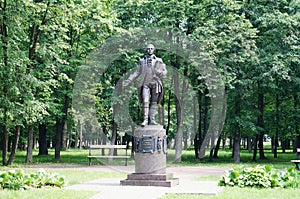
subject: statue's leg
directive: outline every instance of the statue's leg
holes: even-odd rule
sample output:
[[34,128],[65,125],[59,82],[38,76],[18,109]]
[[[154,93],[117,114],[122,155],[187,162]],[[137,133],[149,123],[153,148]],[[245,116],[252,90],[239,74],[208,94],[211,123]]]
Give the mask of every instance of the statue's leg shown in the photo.
[[155,123],[155,118],[157,105],[158,93],[156,93],[156,89],[154,89],[156,88],[152,89],[151,98],[151,104],[150,109],[149,113],[150,111],[149,117],[150,115],[150,125],[157,125],[156,121]]
[[144,84],[142,92],[143,104],[143,122],[141,124],[142,127],[146,126],[147,124],[148,126],[149,110],[149,102],[150,90],[148,86]]
[[142,127],[146,126],[147,124],[148,126],[149,109],[149,102],[143,102],[143,122],[141,124]]
[[156,121],[155,123],[155,118],[156,112],[157,102],[151,102],[150,112],[149,116],[150,114],[150,125],[157,125]]

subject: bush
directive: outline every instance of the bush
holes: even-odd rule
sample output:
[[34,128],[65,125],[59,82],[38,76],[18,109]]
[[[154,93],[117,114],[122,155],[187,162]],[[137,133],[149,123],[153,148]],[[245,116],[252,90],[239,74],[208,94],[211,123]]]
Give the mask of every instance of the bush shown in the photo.
[[64,178],[51,173],[47,172],[44,170],[40,170],[36,172],[32,173],[26,173],[22,170],[10,170],[8,171],[4,171],[0,172],[0,189],[9,189],[14,190],[25,189],[38,188],[50,186],[62,187],[64,184]]
[[259,165],[253,168],[248,168],[242,167],[226,171],[219,181],[219,186],[233,186],[244,187],[267,188],[280,187],[285,188],[298,188],[300,184],[300,172],[293,168],[289,168],[288,170],[278,170],[273,168],[269,166],[259,166]]

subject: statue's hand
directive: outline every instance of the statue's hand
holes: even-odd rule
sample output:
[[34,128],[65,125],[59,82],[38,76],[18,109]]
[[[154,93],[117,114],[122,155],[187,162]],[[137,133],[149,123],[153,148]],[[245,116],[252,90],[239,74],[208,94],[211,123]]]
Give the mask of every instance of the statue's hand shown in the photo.
[[160,78],[165,78],[166,76],[166,75],[163,71],[159,71],[155,74]]
[[162,72],[157,72],[156,74],[160,79],[162,76]]

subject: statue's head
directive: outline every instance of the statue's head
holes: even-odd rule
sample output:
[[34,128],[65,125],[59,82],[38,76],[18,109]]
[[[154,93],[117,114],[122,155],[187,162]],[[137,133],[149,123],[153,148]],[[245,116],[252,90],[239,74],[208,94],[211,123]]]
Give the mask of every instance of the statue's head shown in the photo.
[[147,51],[148,55],[152,55],[154,53],[155,49],[154,45],[152,44],[148,44],[146,47],[146,53]]

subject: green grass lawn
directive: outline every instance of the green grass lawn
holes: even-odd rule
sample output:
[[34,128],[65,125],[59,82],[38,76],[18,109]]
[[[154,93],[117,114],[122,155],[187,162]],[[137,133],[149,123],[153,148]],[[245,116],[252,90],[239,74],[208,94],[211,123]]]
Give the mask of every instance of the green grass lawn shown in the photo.
[[[66,165],[83,166],[87,166],[88,164],[88,158],[87,158],[89,151],[86,149],[78,150],[80,149],[69,149],[65,151],[61,151],[61,159],[57,161],[54,157],[54,150],[50,149],[48,153],[50,154],[46,155],[39,156],[37,150],[33,150],[33,163],[26,164],[24,163],[26,155],[26,151],[18,151],[15,157],[15,160],[12,166],[13,167],[21,167],[25,165],[53,165],[57,164],[61,166]],[[123,166],[125,163],[125,159],[115,159],[110,163],[113,165],[119,165]],[[107,164],[107,159],[101,159],[101,163],[95,159],[93,159],[91,164],[100,164],[104,165]],[[120,155],[125,155],[125,151],[118,151],[119,156]],[[134,161],[130,159],[128,163],[134,165]]]
[[[207,157],[201,160],[195,158],[194,152],[191,148],[190,150],[183,150],[182,155],[182,163],[174,163],[175,151],[173,150],[168,150],[167,159],[167,166],[207,166],[228,167],[232,167],[237,165],[233,163],[233,159],[231,157],[231,150],[228,149],[219,151],[219,156],[217,159],[213,159],[213,161],[209,161]],[[45,156],[38,156],[38,151],[34,149],[33,156],[33,165],[57,164],[62,165],[66,164],[71,165],[88,165],[88,150],[84,149],[83,150],[75,149],[69,149],[66,151],[61,151],[61,159],[59,160],[54,159],[54,150],[49,150],[49,155]],[[241,164],[245,165],[249,165],[264,164],[272,165],[276,168],[286,168],[294,165],[290,163],[290,159],[295,159],[295,154],[290,150],[285,153],[278,152],[278,158],[274,158],[270,150],[267,150],[265,153],[267,159],[261,161],[258,154],[257,162],[252,162],[252,153],[250,153],[246,150],[241,150]],[[22,167],[24,164],[26,153],[25,151],[18,151],[16,155],[14,163],[12,166],[18,167]],[[120,159],[114,159],[111,164],[123,166],[126,160]],[[107,163],[106,159],[102,159],[100,164],[106,165]],[[117,153],[124,156],[125,152],[126,151],[122,150]],[[129,165],[134,165],[134,160],[129,159]],[[99,164],[95,158],[92,164]]]
[[[202,160],[196,159],[193,150],[187,150],[183,151],[182,158],[182,162],[178,164],[178,163],[174,164],[174,151],[170,149],[167,157],[169,166],[206,166],[229,167],[235,167],[238,165],[233,163],[233,158],[231,158],[231,150],[228,149],[224,150],[220,150],[218,158],[209,161],[208,156],[207,156]],[[267,159],[259,160],[259,154],[257,154],[257,162],[252,161],[252,153],[250,153],[246,150],[241,150],[241,162],[240,164],[248,166],[253,166],[258,164],[262,165],[266,164],[268,165],[272,165],[276,168],[287,168],[293,166],[290,162],[291,159],[295,159],[295,154],[290,150],[285,153],[279,152],[278,154],[278,158],[274,158],[274,156],[269,149],[264,153]]]
[[70,199],[68,198],[77,199],[84,199],[89,198],[98,193],[100,192],[95,191],[85,191],[79,190],[81,191],[73,190],[69,190],[57,188],[44,188],[40,189],[22,191],[15,191],[1,190],[0,193],[0,198],[7,199],[58,199]]
[[68,170],[63,169],[65,170],[49,170],[51,171],[65,177],[66,183],[66,185],[72,185],[81,183],[97,179],[104,178],[123,178],[125,179],[127,175],[126,173],[116,172],[102,172],[90,170]]
[[167,195],[159,199],[294,199],[299,198],[300,194],[300,189],[260,189],[248,188],[244,188],[226,187],[222,192],[215,196],[209,195],[187,194],[168,194]]

